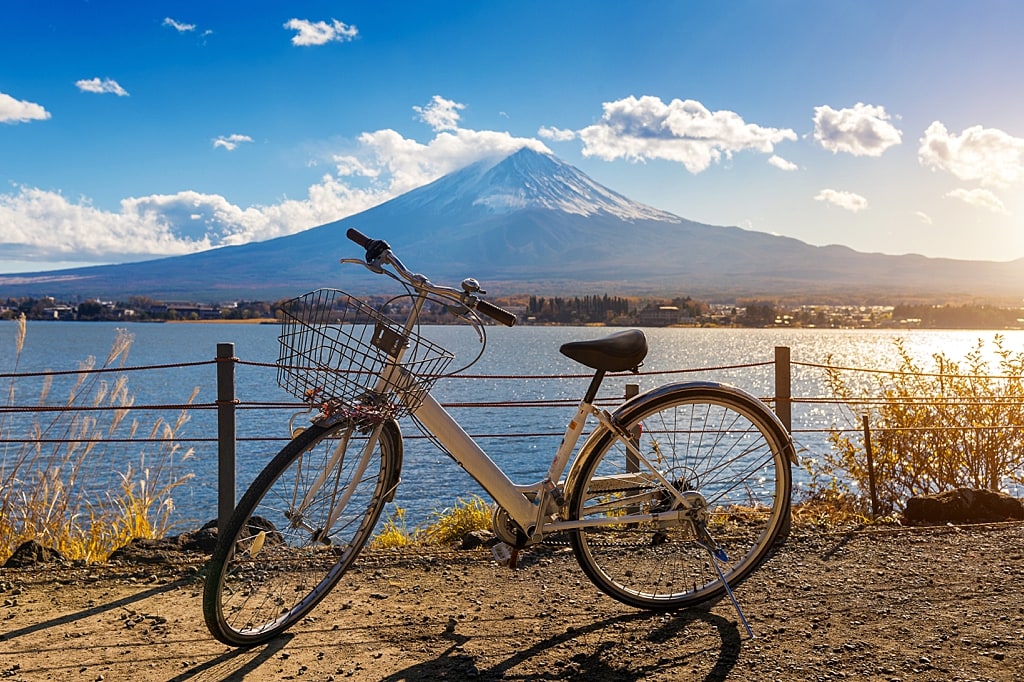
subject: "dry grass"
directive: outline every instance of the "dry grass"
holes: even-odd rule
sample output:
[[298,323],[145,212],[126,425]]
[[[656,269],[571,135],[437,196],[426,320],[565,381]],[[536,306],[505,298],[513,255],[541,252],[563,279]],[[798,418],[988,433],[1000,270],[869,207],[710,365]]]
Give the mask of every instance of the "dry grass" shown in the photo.
[[[20,544],[31,539],[58,551],[70,560],[100,561],[133,538],[162,537],[170,527],[173,508],[172,491],[192,477],[180,467],[191,455],[191,450],[183,452],[175,437],[188,418],[183,410],[173,424],[158,418],[148,431],[147,442],[112,442],[136,438],[142,429],[138,421],[129,419],[133,402],[126,374],[94,374],[95,360],[90,358],[83,362],[57,412],[0,412],[0,431],[8,441],[23,439],[20,445],[6,444],[0,454],[0,562],[5,561]],[[110,352],[100,368],[122,367],[132,343],[133,335],[119,329]],[[15,374],[27,339],[24,316],[17,320]],[[38,405],[49,405],[53,377],[47,377],[40,390]],[[13,377],[8,386],[6,400],[8,407],[15,406],[16,382]],[[53,414],[46,422],[42,416]]]
[[460,542],[465,535],[476,530],[489,530],[492,526],[490,506],[480,496],[473,496],[468,499],[459,498],[452,507],[433,512],[429,520],[420,527],[409,529],[406,522],[405,509],[399,508],[385,520],[383,528],[371,541],[370,547],[376,549],[385,549],[403,547],[411,545],[441,545]]

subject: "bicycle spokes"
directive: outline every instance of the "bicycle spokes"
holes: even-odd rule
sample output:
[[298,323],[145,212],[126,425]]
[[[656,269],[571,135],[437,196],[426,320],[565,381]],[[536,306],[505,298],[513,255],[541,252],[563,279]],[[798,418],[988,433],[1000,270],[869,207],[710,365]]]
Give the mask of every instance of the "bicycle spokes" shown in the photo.
[[574,476],[568,511],[573,524],[572,545],[583,570],[602,590],[625,603],[646,608],[672,608],[703,602],[727,592],[764,559],[788,512],[789,473],[784,434],[760,402],[731,389],[695,384],[653,393],[651,399],[636,401],[616,417],[616,428],[596,440],[581,456]]

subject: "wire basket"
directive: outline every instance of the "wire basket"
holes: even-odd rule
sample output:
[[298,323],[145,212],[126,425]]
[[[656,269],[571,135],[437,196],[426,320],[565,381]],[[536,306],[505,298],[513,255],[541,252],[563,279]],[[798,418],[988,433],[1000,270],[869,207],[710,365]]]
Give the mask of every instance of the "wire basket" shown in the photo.
[[413,332],[406,332],[402,326],[358,299],[336,289],[319,289],[284,303],[281,307],[283,317],[278,365],[278,383],[292,395],[311,404],[328,406],[332,411],[350,409],[363,418],[398,418],[413,412],[453,358],[452,353]]

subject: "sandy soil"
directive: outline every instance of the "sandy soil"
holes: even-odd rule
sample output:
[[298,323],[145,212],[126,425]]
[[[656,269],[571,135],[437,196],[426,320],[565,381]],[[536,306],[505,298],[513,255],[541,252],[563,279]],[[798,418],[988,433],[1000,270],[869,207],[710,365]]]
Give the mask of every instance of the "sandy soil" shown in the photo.
[[0,679],[19,680],[446,680],[943,680],[1024,680],[1024,523],[977,526],[832,532],[800,529],[737,593],[757,637],[749,640],[728,601],[701,611],[658,614],[640,613],[601,595],[581,574],[567,549],[555,547],[530,554],[516,573],[496,566],[485,551],[418,550],[414,552],[368,554],[311,616],[277,641],[248,650],[233,650],[214,641],[204,627],[200,608],[202,556],[170,565],[107,565],[73,568],[54,566],[0,570]]

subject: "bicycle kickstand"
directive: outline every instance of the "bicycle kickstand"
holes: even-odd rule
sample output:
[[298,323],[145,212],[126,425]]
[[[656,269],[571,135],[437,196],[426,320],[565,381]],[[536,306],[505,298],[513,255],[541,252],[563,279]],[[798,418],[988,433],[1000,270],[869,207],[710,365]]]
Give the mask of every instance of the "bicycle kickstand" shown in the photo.
[[708,553],[712,564],[730,599],[735,610],[747,633],[750,640],[755,638],[753,631],[731,587],[726,580],[719,564],[720,561],[723,562],[728,560],[725,552],[721,547],[712,547],[709,543],[698,540],[698,544],[704,548]]

